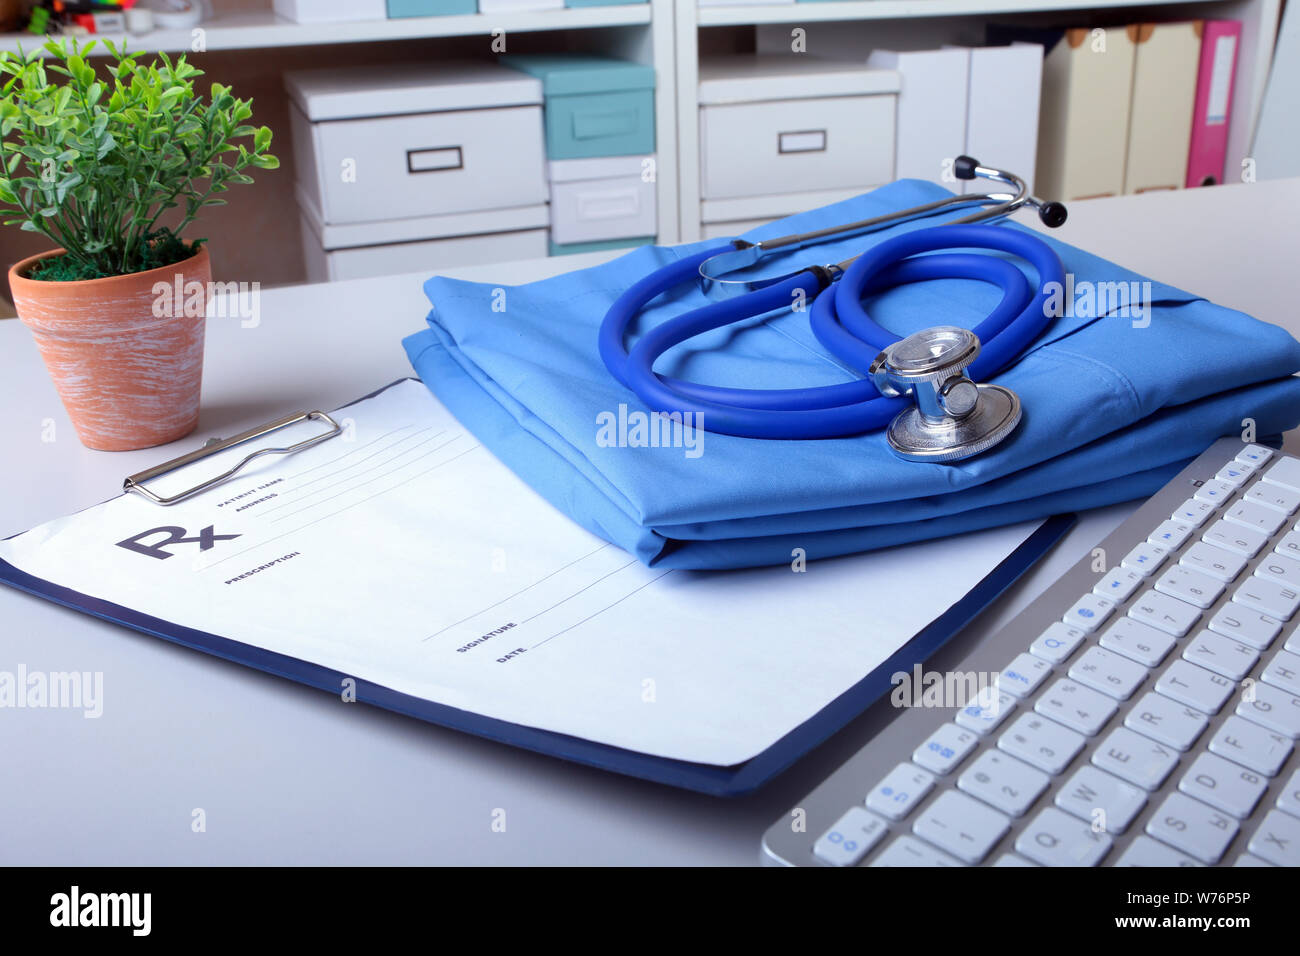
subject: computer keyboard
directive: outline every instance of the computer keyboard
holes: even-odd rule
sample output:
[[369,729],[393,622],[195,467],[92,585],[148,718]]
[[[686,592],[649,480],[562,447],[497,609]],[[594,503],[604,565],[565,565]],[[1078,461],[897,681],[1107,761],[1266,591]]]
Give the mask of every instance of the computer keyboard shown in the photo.
[[1096,866],[1300,865],[1300,764],[1294,752],[1300,729],[1300,460],[1264,446],[1221,438],[1004,628],[965,655],[942,663],[941,687],[983,689],[944,706],[910,706],[764,834],[765,861],[792,865],[947,866]]

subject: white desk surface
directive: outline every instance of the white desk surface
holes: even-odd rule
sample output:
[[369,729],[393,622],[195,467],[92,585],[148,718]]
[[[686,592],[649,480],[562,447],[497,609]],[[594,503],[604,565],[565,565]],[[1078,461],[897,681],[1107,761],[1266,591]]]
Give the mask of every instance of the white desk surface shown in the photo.
[[[606,774],[361,706],[0,588],[0,670],[104,672],[104,714],[95,721],[73,711],[0,709],[0,752],[7,770],[0,792],[0,862],[22,864],[755,864],[763,829],[863,742],[852,725],[755,797],[726,802]],[[172,447],[129,453],[97,453],[79,445],[26,329],[17,321],[0,322],[0,449],[0,536],[112,497],[126,474],[288,411],[336,406],[411,372],[398,340],[421,327],[428,308],[418,275],[265,291],[258,328],[242,328],[237,318],[210,320],[200,431]],[[1295,262],[1300,214],[1300,179],[1074,203],[1061,238],[1152,276],[1300,332],[1300,272]],[[1054,553],[971,628],[975,640],[1009,618],[1128,514],[1127,505],[1088,514]],[[514,284],[599,261],[609,254],[455,270],[456,276]],[[506,810],[506,832],[492,830],[493,811]],[[206,832],[191,831],[194,809],[206,814]],[[1300,452],[1296,432],[1287,447]]]

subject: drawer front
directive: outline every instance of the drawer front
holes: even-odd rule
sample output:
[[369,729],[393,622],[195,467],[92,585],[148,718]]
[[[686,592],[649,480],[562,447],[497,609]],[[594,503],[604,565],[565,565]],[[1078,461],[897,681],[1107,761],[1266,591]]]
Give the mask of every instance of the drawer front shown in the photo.
[[638,176],[551,184],[551,234],[554,241],[562,244],[577,243],[656,235],[655,182],[642,182]]
[[546,128],[548,157],[555,160],[645,154],[655,152],[654,119],[654,93],[651,89],[610,93],[552,96],[546,100]]
[[533,229],[484,235],[442,238],[422,241],[336,250],[323,253],[328,263],[328,279],[339,280],[408,273],[434,274],[438,270],[473,264],[503,262],[544,257],[548,255],[547,229]]
[[702,197],[715,199],[872,185],[893,180],[895,101],[893,94],[804,100],[777,101],[702,107],[700,111]]
[[546,201],[540,108],[532,106],[386,117],[318,123],[314,126],[315,166],[324,222],[343,224],[521,206]]

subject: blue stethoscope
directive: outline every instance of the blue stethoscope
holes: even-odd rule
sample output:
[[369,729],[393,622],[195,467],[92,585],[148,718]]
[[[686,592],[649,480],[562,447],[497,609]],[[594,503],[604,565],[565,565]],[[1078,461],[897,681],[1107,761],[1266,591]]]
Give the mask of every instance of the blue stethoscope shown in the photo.
[[[884,428],[891,448],[904,459],[953,462],[979,453],[1005,439],[1021,420],[1019,397],[1003,386],[974,383],[997,373],[1028,348],[1050,321],[1049,289],[1064,286],[1064,266],[1050,246],[1032,234],[975,225],[1000,220],[1021,207],[1036,208],[1043,223],[1054,228],[1066,220],[1065,206],[1032,198],[1022,178],[959,156],[953,169],[959,179],[986,178],[1012,186],[1016,192],[952,196],[880,217],[755,243],[735,239],[661,268],[632,285],[612,304],[599,329],[599,351],[609,372],[651,408],[719,433],[760,439],[817,439],[847,437]],[[796,389],[746,389],[701,384],[658,375],[653,365],[668,349],[705,332],[791,306],[795,302],[811,302],[810,323],[816,339],[836,358],[867,376],[846,384]],[[901,284],[943,278],[975,278],[1002,288],[1002,300],[974,330],[939,325],[902,338],[877,324],[861,304],[864,297]],[[733,272],[757,265],[767,254],[801,248],[829,238],[859,234],[973,204],[982,209],[949,223],[898,235],[845,262],[757,280],[733,277]],[[644,333],[629,351],[624,343],[630,326],[651,299],[695,279],[713,303],[665,321]],[[1013,264],[994,256],[944,251],[958,247],[1006,251],[1027,261],[1038,274],[1037,290]]]

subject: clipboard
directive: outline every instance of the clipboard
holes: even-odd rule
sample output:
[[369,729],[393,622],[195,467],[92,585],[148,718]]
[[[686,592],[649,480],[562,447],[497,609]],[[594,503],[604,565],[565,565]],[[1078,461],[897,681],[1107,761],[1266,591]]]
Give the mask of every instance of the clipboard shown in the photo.
[[[667,758],[570,735],[514,723],[425,699],[306,660],[257,647],[211,632],[188,627],[65,587],[25,572],[0,559],[0,582],[47,601],[184,646],[337,695],[342,680],[354,680],[357,701],[491,740],[647,781],[721,797],[739,797],[759,789],[862,713],[891,688],[891,676],[929,658],[1045,555],[1074,523],[1073,515],[1049,518],[967,594],[901,646],[891,656],[813,715],[749,760],[733,766],[717,766]],[[274,433],[273,422],[226,441],[223,449]],[[285,417],[300,422],[312,412]],[[317,443],[333,436],[332,430],[314,439]]]

